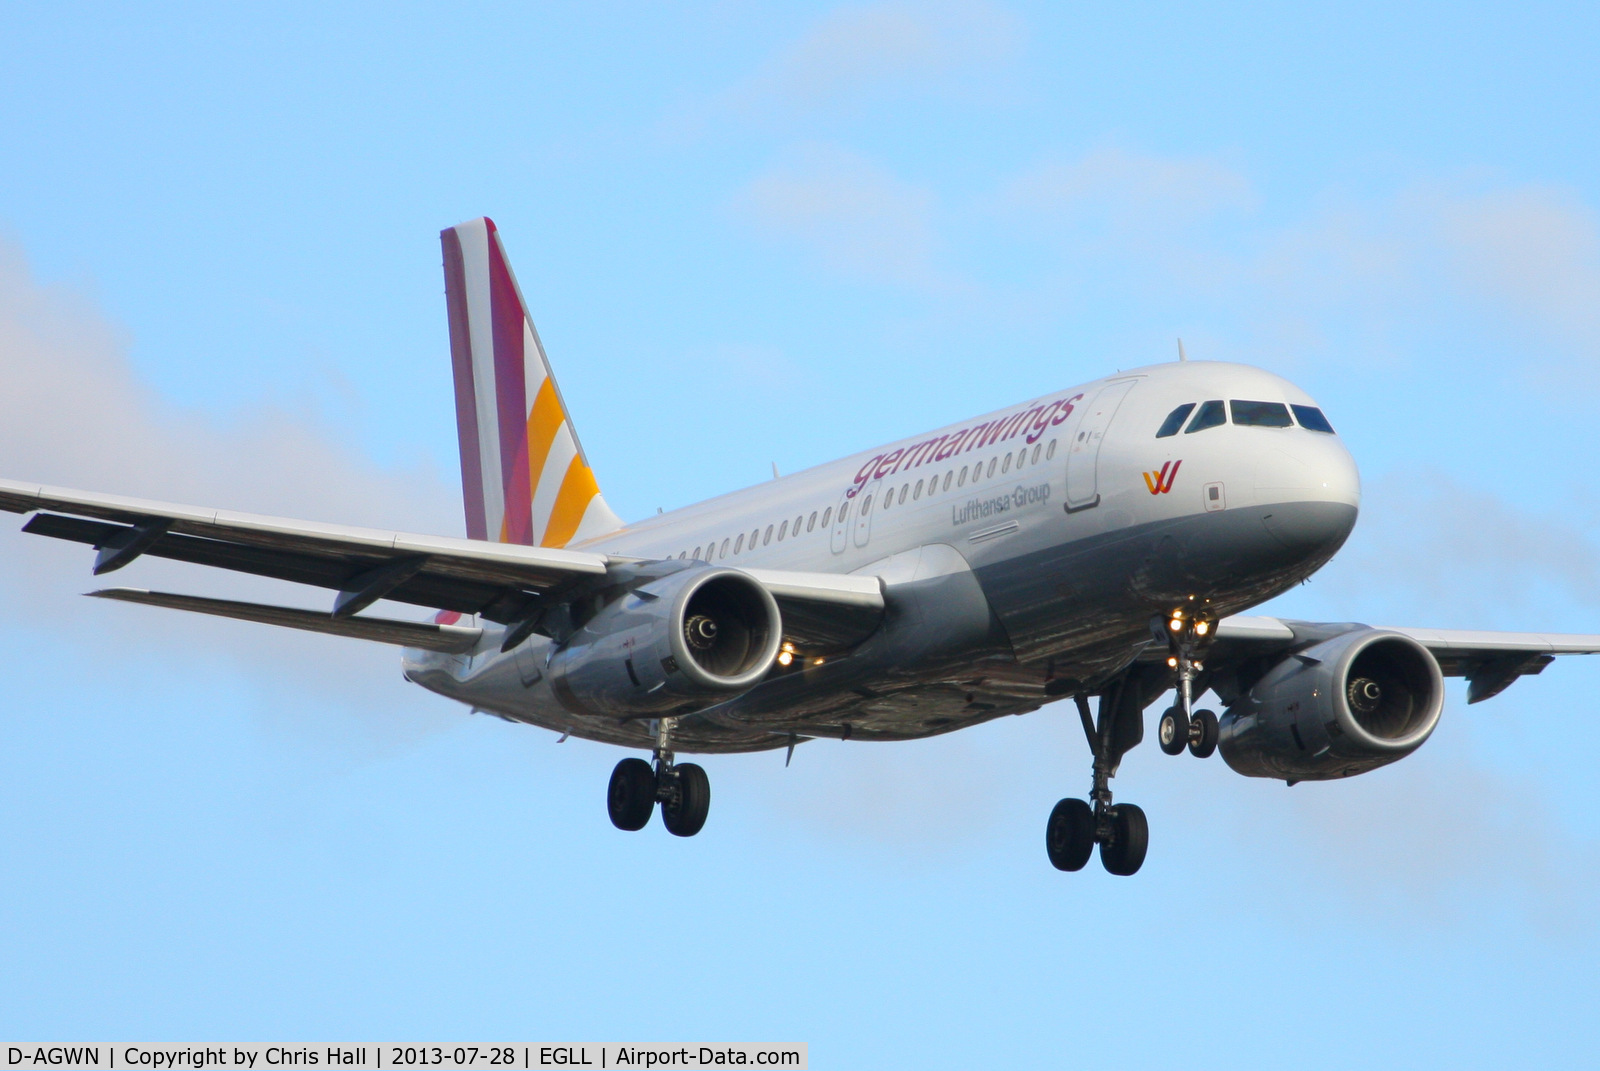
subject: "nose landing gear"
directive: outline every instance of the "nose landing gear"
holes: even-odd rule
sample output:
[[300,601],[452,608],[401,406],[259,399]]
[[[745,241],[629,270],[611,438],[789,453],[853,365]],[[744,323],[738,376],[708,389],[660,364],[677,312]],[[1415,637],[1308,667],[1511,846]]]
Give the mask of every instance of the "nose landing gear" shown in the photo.
[[607,803],[609,816],[616,827],[626,831],[638,831],[648,823],[652,809],[659,801],[663,823],[669,832],[680,837],[694,836],[702,829],[708,814],[710,798],[709,778],[703,768],[693,763],[675,764],[670,738],[676,718],[663,718],[656,723],[655,767],[640,758],[624,758],[615,767],[608,786]]
[[1158,741],[1162,752],[1175,756],[1187,748],[1195,757],[1206,758],[1215,752],[1219,735],[1219,724],[1215,713],[1208,710],[1192,711],[1196,679],[1204,668],[1199,656],[1214,634],[1214,624],[1204,616],[1187,615],[1179,608],[1167,618],[1157,617],[1151,621],[1152,634],[1167,641],[1169,648],[1168,666],[1175,672],[1177,697],[1175,705],[1164,712],[1158,724]]
[[1203,709],[1195,712],[1192,717],[1187,717],[1178,705],[1165,710],[1158,723],[1158,740],[1161,750],[1168,755],[1177,755],[1187,748],[1194,757],[1205,758],[1214,753],[1219,737],[1219,722],[1215,712]]

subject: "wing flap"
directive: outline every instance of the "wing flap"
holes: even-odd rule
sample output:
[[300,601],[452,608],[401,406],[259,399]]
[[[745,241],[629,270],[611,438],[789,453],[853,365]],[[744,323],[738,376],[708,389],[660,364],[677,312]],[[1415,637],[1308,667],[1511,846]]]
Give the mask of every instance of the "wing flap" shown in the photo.
[[[380,599],[476,615],[500,624],[515,625],[533,617],[545,596],[559,598],[629,561],[593,553],[383,531],[236,513],[0,480],[0,510],[32,513],[23,531],[100,548],[99,571],[108,573],[143,554],[338,591],[333,607],[344,619],[359,620],[352,612]],[[879,627],[885,607],[881,580],[872,576],[751,569],[749,575],[771,591],[780,604],[788,632],[806,645],[833,650],[854,646]],[[227,616],[243,617],[242,604],[163,595],[159,598],[189,600],[183,604],[150,601],[157,596],[104,596],[217,613],[199,604],[235,607]],[[302,628],[311,628],[299,611],[284,611]],[[321,623],[314,630],[335,631]]]
[[577,575],[604,575],[609,560],[602,554],[387,531],[217,510],[0,480],[0,509],[18,513],[46,510],[133,526],[150,519],[168,520],[170,533],[216,539],[267,549],[294,550],[326,556],[365,552],[385,560],[426,553],[461,574],[505,579],[509,573],[531,586],[547,587]]
[[91,597],[183,610],[352,638],[454,654],[468,653],[475,648],[482,636],[482,629],[458,626],[375,618],[339,617],[310,610],[126,588],[89,591]]
[[[1469,705],[1498,695],[1523,675],[1537,675],[1558,656],[1600,654],[1600,634],[1531,633],[1403,627],[1383,628],[1415,640],[1434,654],[1443,675],[1467,678]],[[1216,634],[1221,662],[1239,655],[1250,657],[1287,649],[1328,636],[1330,626],[1266,617],[1235,616],[1219,620]],[[1336,632],[1365,625],[1331,626]]]
[[526,614],[529,601],[566,583],[605,575],[610,559],[600,554],[392,532],[198,508],[0,480],[0,509],[16,512],[40,511],[23,526],[26,532],[88,544],[101,549],[97,572],[118,568],[142,554],[328,588],[344,593],[343,603],[372,594],[373,579],[392,569],[404,579],[383,585],[381,597],[420,606],[480,614],[503,624]]

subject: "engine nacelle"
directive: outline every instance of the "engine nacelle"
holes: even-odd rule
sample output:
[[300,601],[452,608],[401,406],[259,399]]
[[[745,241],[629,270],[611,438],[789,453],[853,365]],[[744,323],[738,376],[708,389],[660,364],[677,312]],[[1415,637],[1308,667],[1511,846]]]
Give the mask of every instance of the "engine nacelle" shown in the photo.
[[591,714],[642,716],[672,711],[689,704],[719,701],[750,689],[766,675],[778,654],[782,633],[781,615],[772,594],[751,577],[734,570],[697,564],[638,587],[599,610],[549,659],[549,678],[556,697],[571,709]]
[[1418,748],[1434,730],[1443,708],[1443,678],[1437,661],[1427,649],[1405,635],[1376,629],[1357,629],[1318,644],[1279,662],[1222,716],[1219,746],[1226,763],[1239,774],[1290,781],[1336,779],[1369,771],[1402,758]]

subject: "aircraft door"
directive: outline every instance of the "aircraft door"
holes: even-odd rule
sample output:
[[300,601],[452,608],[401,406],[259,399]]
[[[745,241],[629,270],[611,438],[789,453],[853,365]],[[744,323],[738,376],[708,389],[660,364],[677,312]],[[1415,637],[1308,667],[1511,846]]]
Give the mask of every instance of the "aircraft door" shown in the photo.
[[1088,509],[1099,504],[1098,479],[1098,458],[1104,438],[1114,416],[1123,399],[1136,384],[1136,380],[1128,379],[1107,384],[1095,397],[1078,422],[1069,445],[1066,462],[1067,513]]
[[849,541],[849,523],[850,511],[857,500],[847,496],[847,492],[841,495],[833,517],[830,547],[833,554],[842,554],[847,548]]
[[858,548],[865,548],[870,540],[872,516],[881,488],[881,480],[874,480],[856,498],[854,526],[854,545]]

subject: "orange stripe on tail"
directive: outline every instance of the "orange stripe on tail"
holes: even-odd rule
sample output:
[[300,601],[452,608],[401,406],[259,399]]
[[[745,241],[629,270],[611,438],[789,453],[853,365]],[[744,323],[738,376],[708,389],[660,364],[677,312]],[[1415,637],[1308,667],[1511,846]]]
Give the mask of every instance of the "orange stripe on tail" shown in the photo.
[[541,543],[544,547],[563,547],[570,541],[577,530],[590,503],[600,492],[591,468],[583,463],[581,456],[575,456],[567,469]]

